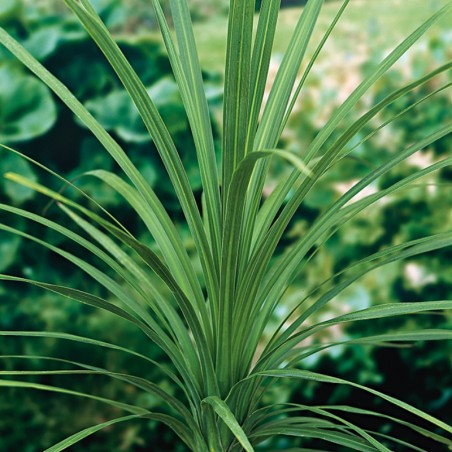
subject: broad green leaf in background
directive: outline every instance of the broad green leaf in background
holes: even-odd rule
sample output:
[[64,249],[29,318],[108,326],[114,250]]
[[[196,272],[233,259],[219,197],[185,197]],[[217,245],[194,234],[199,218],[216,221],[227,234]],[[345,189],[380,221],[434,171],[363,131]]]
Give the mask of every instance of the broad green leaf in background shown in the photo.
[[63,31],[59,25],[53,25],[45,27],[39,29],[30,35],[24,44],[25,48],[39,60],[43,60],[50,55],[56,50],[63,33]]
[[0,230],[0,257],[1,255],[0,264],[0,272],[5,270],[13,263],[14,263],[17,257],[17,254],[21,241],[20,237],[10,235]]
[[[150,142],[151,138],[145,127],[137,110],[131,101],[129,96],[125,90],[118,90],[113,92],[102,98],[97,98],[91,99],[85,103],[86,107],[103,126],[106,130],[113,131],[126,142],[139,143]],[[154,99],[155,103],[167,125],[170,132],[173,134],[186,130],[186,123],[183,119],[184,112],[181,106],[181,102],[176,83],[167,78],[160,80],[148,89],[148,93]]]
[[13,69],[5,65],[0,65],[0,142],[4,144],[28,140],[46,133],[54,124],[56,120],[56,109],[55,104],[48,88],[33,77],[26,75],[18,69]]
[[[37,182],[37,176],[29,163],[25,160],[14,154],[5,152],[4,150],[0,150],[0,157],[2,164],[2,170],[5,174],[13,171],[18,172],[32,182]],[[34,198],[36,192],[29,188],[6,179],[1,181],[0,186],[3,185],[5,194],[7,195],[14,204],[21,204]]]
[[0,22],[5,22],[10,18],[12,17],[20,10],[21,4],[15,0],[3,0],[0,4]]

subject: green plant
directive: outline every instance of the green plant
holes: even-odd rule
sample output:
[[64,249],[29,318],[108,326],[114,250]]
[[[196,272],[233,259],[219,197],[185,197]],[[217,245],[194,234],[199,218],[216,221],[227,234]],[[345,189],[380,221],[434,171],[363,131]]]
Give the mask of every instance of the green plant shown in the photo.
[[[83,363],[49,357],[11,357],[17,360],[38,359],[61,367],[44,371],[2,370],[1,376],[81,374],[109,377],[165,400],[169,412],[154,413],[136,404],[22,379],[0,379],[0,386],[37,389],[93,399],[130,413],[85,429],[47,450],[61,450],[104,428],[133,419],[153,419],[167,424],[191,450],[251,450],[276,435],[315,438],[354,450],[383,450],[409,444],[398,438],[367,430],[349,419],[346,413],[380,417],[405,427],[411,434],[425,436],[438,445],[451,445],[451,426],[400,400],[350,381],[298,368],[303,360],[322,350],[340,344],[348,346],[355,344],[376,345],[450,339],[452,332],[444,328],[394,331],[331,343],[307,342],[333,326],[451,309],[451,300],[384,304],[321,321],[315,319],[318,312],[362,276],[386,264],[452,245],[452,232],[446,231],[383,248],[353,263],[297,302],[288,316],[268,331],[274,313],[293,279],[307,266],[320,247],[351,219],[384,198],[451,164],[449,156],[388,185],[375,193],[356,199],[363,189],[391,171],[399,163],[452,131],[450,123],[438,128],[368,172],[360,181],[322,211],[308,231],[287,250],[275,252],[291,219],[322,176],[354,150],[346,145],[382,110],[452,67],[450,62],[393,91],[354,122],[346,118],[365,93],[438,19],[452,10],[451,2],[418,28],[375,68],[332,115],[305,150],[298,155],[276,148],[297,97],[324,44],[348,4],[345,0],[298,82],[297,76],[323,1],[310,0],[303,11],[265,106],[263,99],[279,5],[279,1],[262,2],[256,36],[252,39],[255,0],[230,0],[225,86],[221,179],[217,167],[211,125],[187,2],[170,0],[176,39],[172,36],[158,0],[152,0],[196,146],[203,191],[200,209],[174,143],[153,101],[88,0],[65,0],[110,62],[136,106],[166,168],[192,236],[202,270],[200,278],[174,224],[160,200],[120,146],[69,91],[4,30],[0,28],[0,42],[49,86],[94,134],[124,172],[126,179],[105,170],[90,171],[83,176],[99,179],[121,195],[147,227],[156,244],[156,250],[145,245],[88,195],[86,205],[12,172],[6,178],[52,198],[76,228],[76,232],[46,217],[12,206],[0,205],[2,212],[28,219],[73,241],[75,248],[70,250],[2,223],[0,229],[38,243],[86,272],[106,290],[99,295],[62,285],[1,274],[1,280],[27,283],[90,306],[103,309],[136,326],[170,358],[171,366],[163,365],[136,351],[95,339],[54,332],[2,331],[0,335],[53,338],[85,343],[133,355],[158,367],[184,393],[183,401],[139,375],[115,372]],[[300,404],[262,404],[263,397],[271,385],[281,378],[353,386],[420,418],[421,424],[383,413],[346,406],[311,406]],[[296,167],[288,178],[282,180],[268,198],[262,199],[263,186],[272,158],[284,158]],[[80,192],[74,184],[17,151],[6,149],[40,167]],[[345,121],[345,133],[335,134],[338,124]]]

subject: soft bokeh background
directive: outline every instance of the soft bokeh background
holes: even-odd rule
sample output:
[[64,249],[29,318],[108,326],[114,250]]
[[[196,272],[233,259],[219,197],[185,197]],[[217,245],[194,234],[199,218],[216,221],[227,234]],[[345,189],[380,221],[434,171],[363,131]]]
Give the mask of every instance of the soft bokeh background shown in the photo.
[[[62,80],[123,146],[167,206],[189,249],[195,250],[180,209],[155,149],[127,95],[95,46],[59,0],[1,0],[0,23]],[[92,136],[52,94],[4,50],[0,48],[0,143],[10,145],[67,177],[100,202],[140,238],[153,246],[144,228],[118,196],[99,181],[78,175],[96,168],[116,170],[116,166]],[[280,144],[287,149],[302,152],[338,105],[391,48],[447,0],[354,0],[317,63]],[[320,250],[289,292],[277,315],[283,317],[295,302],[346,265],[385,246],[452,228],[451,169],[446,168],[414,187],[398,193],[355,219]],[[445,343],[420,343],[413,347],[372,349],[361,346],[335,349],[315,356],[306,364],[312,369],[370,385],[421,408],[442,419],[452,422],[452,390],[451,347]],[[310,196],[292,221],[282,244],[287,247],[302,235],[321,211],[369,170],[393,153],[451,119],[451,89],[440,92],[395,121],[364,144],[358,143],[374,128],[450,80],[450,72],[407,95],[385,110],[350,146],[357,146],[352,157],[334,168]],[[194,146],[177,89],[157,30],[150,2],[143,0],[101,0],[93,1],[153,97],[177,144],[197,197],[201,195]],[[166,358],[134,329],[114,317],[29,286],[0,284],[0,330],[36,330],[61,331],[124,344],[163,362]],[[1,389],[0,394],[0,451],[37,452],[77,430],[115,416],[115,409],[88,400],[19,389]],[[374,271],[337,298],[329,308],[338,313],[386,302],[452,299],[452,250],[445,249]],[[222,88],[228,0],[192,0],[191,4],[217,144],[220,136]],[[104,291],[79,270],[37,245],[0,231],[0,272],[67,285],[102,295]],[[0,355],[50,355],[143,375],[175,394],[176,388],[155,369],[122,354],[75,343],[45,339],[0,338]],[[446,20],[437,25],[386,75],[369,92],[352,114],[356,117],[397,87],[451,59],[452,36]],[[73,451],[143,451],[184,450],[169,430],[153,422],[138,421],[103,431],[74,447]],[[304,382],[279,385],[267,397],[269,401],[350,404],[392,412],[390,408],[352,389]],[[149,409],[164,410],[157,399],[100,376],[38,378],[40,383],[54,384],[141,404]],[[400,317],[329,330],[330,337],[358,335],[399,328],[450,326],[450,317],[427,315],[407,318]],[[55,206],[48,206],[46,198],[0,177],[0,201],[66,221]],[[444,138],[398,167],[368,190],[378,190],[451,152],[451,138]],[[283,52],[301,10],[299,1],[283,2],[268,86],[276,73]],[[13,154],[0,150],[0,176],[12,170],[60,191],[62,183]],[[34,233],[76,253],[73,245],[52,232],[1,212],[1,222]],[[0,369],[46,369],[62,365],[0,357]],[[340,4],[332,0],[326,4],[313,41],[318,42]],[[265,446],[265,450],[299,446],[316,447],[316,441],[281,439]],[[289,170],[285,163],[275,162],[265,190],[266,195]],[[369,428],[410,439],[386,424],[374,422]]]

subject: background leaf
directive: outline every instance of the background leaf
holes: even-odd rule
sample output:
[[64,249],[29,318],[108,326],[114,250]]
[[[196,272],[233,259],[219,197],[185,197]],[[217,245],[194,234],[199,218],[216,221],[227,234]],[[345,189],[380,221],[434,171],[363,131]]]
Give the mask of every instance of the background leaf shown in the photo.
[[54,124],[56,120],[56,108],[52,97],[47,87],[33,77],[23,74],[19,71],[4,65],[0,65],[0,142],[5,143],[10,143],[28,140],[43,134],[47,132]]

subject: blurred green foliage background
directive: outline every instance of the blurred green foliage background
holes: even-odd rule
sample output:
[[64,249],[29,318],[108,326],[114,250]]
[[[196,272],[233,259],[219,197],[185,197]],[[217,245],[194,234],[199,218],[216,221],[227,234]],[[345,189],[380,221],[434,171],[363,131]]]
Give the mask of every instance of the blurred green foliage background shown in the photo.
[[[164,202],[194,255],[192,240],[163,167],[131,101],[103,57],[77,23],[58,1],[4,0],[0,3],[0,23],[54,74],[63,81],[126,150]],[[154,246],[142,226],[118,196],[100,181],[80,175],[97,167],[116,171],[115,164],[91,135],[51,93],[6,52],[0,48],[0,143],[12,146],[68,178],[103,205],[141,239]],[[446,2],[439,0],[411,0],[410,5],[396,0],[353,2],[313,72],[280,145],[301,153],[335,109],[396,40]],[[276,313],[282,318],[293,304],[343,267],[387,245],[429,235],[452,227],[451,169],[444,169],[423,183],[383,201],[348,224],[317,253],[286,297],[285,307]],[[308,364],[313,369],[375,387],[419,407],[446,421],[452,422],[452,376],[450,343],[421,343],[414,347],[373,349],[355,346],[317,355]],[[450,80],[449,72],[387,108],[350,146],[357,146],[350,158],[337,165],[310,196],[292,221],[283,244],[290,247],[328,204],[388,156],[452,118],[450,89],[437,93],[360,145],[367,133]],[[166,55],[158,36],[150,5],[144,1],[98,0],[93,2],[150,92],[170,130],[200,201],[200,180],[191,133]],[[0,284],[0,330],[63,331],[123,344],[163,362],[166,358],[134,329],[114,317],[27,285]],[[113,416],[115,410],[91,401],[5,387],[0,393],[0,451],[39,451],[78,430]],[[329,308],[341,312],[386,302],[452,299],[452,250],[446,249],[377,270],[353,286]],[[68,285],[100,295],[102,290],[79,270],[35,244],[0,231],[0,272]],[[217,145],[220,136],[222,79],[227,0],[195,0],[190,3],[194,17]],[[160,372],[118,352],[95,350],[86,345],[47,339],[1,338],[0,355],[49,355],[85,362],[121,372],[134,371],[158,383],[174,394],[176,390]],[[393,70],[376,84],[355,112],[357,116],[395,88],[447,61],[452,55],[451,36],[445,23],[433,29]],[[72,449],[91,452],[185,450],[167,429],[153,422],[140,421],[100,432]],[[281,402],[354,404],[378,409],[376,401],[349,388],[330,388],[312,382],[278,385],[269,397]],[[158,400],[99,376],[56,376],[38,380],[76,389],[88,387],[94,393],[126,401],[137,400],[148,408],[163,410]],[[58,210],[41,195],[0,177],[0,201],[38,212],[46,211],[51,219],[64,221]],[[399,167],[369,190],[378,190],[452,151],[451,140],[448,136]],[[0,149],[0,175],[13,171],[60,191],[62,182],[15,155]],[[382,319],[384,329],[444,326],[452,321],[443,315],[422,315],[415,318]],[[285,9],[282,15],[270,77],[274,76],[288,35],[300,9]],[[35,224],[2,213],[1,222],[41,234],[59,246],[75,252],[71,243]],[[48,369],[59,364],[13,358],[0,358],[0,369]],[[328,330],[329,338],[381,331],[382,325],[376,322]],[[282,438],[266,445],[265,450],[303,446],[316,448],[316,442]],[[266,196],[289,170],[284,163],[274,162],[265,191]],[[319,28],[323,28],[338,5],[331,1],[325,7],[325,16]],[[389,425],[375,424],[368,426],[388,434]],[[78,194],[66,188],[65,194],[77,198]],[[399,28],[392,25],[396,17],[400,17]]]

